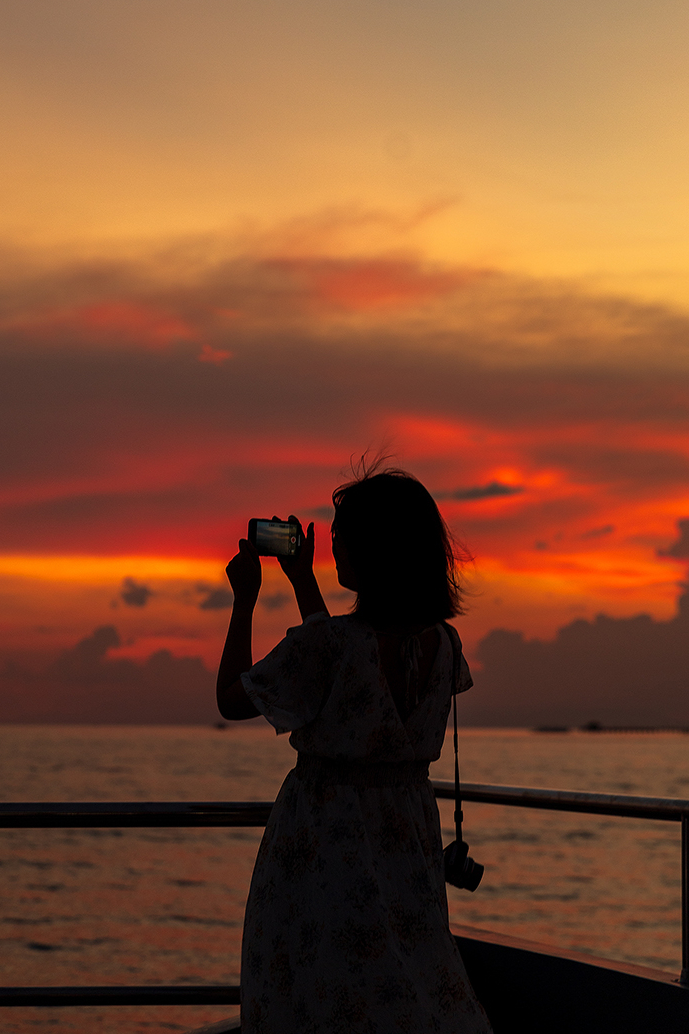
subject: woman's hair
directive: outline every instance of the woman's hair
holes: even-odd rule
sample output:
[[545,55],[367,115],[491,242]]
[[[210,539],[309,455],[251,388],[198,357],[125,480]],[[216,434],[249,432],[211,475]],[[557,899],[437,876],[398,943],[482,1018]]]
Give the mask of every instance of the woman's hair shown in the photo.
[[351,481],[337,488],[332,495],[335,512],[332,529],[344,546],[357,580],[357,597],[354,610],[377,627],[394,626],[409,628],[425,626],[463,613],[463,595],[458,576],[459,562],[470,558],[467,552],[455,543],[430,493],[414,476],[400,469],[388,468],[380,470],[380,460]]

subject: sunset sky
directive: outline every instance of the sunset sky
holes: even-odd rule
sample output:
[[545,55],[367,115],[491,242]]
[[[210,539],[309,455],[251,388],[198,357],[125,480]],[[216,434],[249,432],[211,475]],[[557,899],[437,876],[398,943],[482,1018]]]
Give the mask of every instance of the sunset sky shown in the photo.
[[[350,458],[382,450],[423,480],[476,560],[467,570],[471,612],[459,623],[470,659],[489,630],[503,627],[546,639],[576,617],[673,616],[689,558],[689,419],[689,9],[675,0],[521,0],[36,0],[4,0],[0,8],[0,70],[4,155],[0,168],[0,363],[2,478],[0,489],[0,659],[38,668],[102,625],[115,625],[122,642],[110,655],[143,660],[160,648],[216,666],[229,613],[223,570],[249,517],[295,514],[316,521],[318,568],[334,611],[347,609],[351,597],[337,588],[328,551],[329,494],[349,473]],[[255,629],[258,653],[275,643],[297,616],[280,573],[271,560]]]

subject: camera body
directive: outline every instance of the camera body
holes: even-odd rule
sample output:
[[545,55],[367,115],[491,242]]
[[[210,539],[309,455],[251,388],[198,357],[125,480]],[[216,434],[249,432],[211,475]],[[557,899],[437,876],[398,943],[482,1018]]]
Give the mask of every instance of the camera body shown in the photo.
[[298,555],[301,545],[301,531],[299,525],[293,522],[253,518],[249,521],[248,530],[248,539],[255,547],[260,556],[288,557],[294,557]]
[[472,892],[476,890],[483,876],[484,866],[476,862],[468,855],[469,847],[465,841],[459,841],[455,840],[445,848],[443,853],[445,881],[451,885],[460,889],[466,889]]

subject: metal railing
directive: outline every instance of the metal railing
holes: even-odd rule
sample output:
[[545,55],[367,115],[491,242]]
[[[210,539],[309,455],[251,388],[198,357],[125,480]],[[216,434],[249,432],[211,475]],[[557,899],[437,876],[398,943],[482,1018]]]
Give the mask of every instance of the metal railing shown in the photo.
[[[0,828],[213,827],[265,827],[273,802],[150,803],[0,803]],[[679,983],[689,987],[689,800],[470,783],[463,783],[462,800],[491,804],[681,822],[682,839],[681,850],[682,894],[681,915],[682,937],[682,968]],[[0,987],[0,1006],[156,1005],[239,1005],[239,987],[212,985],[150,985],[146,986],[62,987]],[[454,782],[434,780],[432,784],[437,798],[454,800]]]
[[[689,986],[689,800],[674,798],[659,798],[578,791],[543,789],[467,783],[462,785],[462,799],[468,801],[542,809],[681,822],[681,905],[682,965],[679,981],[683,986]],[[433,781],[436,798],[454,799],[454,783],[446,781]]]

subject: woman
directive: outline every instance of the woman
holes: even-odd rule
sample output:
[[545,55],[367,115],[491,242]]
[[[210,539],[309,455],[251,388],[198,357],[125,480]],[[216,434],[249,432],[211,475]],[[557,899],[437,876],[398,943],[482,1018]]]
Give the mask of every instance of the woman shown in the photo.
[[313,573],[314,531],[310,524],[300,556],[280,561],[293,587],[303,620],[266,658],[251,666],[251,622],[261,583],[260,557],[245,539],[226,570],[236,598],[218,678],[218,704],[225,718],[241,719],[263,714],[278,732],[289,731],[299,759],[280,790],[258,853],[245,918],[242,963],[242,1032],[251,1034],[490,1034],[490,1025],[471,988],[449,927],[438,814],[427,765],[440,756],[452,694],[469,688],[471,680],[456,632],[443,622],[462,611],[451,538],[431,496],[416,478],[397,469],[368,474],[334,491],[333,551],[339,583],[357,594],[353,614],[330,617]]

